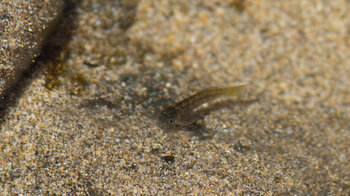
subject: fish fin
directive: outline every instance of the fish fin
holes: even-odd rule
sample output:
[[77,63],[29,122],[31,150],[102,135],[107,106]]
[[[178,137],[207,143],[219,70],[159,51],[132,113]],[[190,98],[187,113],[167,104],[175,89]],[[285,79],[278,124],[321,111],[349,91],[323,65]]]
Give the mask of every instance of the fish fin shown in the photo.
[[238,84],[227,88],[227,93],[232,96],[239,95],[241,92],[243,88],[244,87],[249,84],[245,83],[240,83],[242,84]]

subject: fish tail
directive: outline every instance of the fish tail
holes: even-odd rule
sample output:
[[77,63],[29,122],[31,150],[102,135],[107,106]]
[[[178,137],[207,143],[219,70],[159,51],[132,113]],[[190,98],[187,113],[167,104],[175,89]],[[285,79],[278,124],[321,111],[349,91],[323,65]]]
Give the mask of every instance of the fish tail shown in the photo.
[[240,83],[242,84],[238,84],[224,89],[225,90],[225,94],[229,95],[230,96],[235,96],[240,94],[243,88],[243,87],[247,85],[247,83]]

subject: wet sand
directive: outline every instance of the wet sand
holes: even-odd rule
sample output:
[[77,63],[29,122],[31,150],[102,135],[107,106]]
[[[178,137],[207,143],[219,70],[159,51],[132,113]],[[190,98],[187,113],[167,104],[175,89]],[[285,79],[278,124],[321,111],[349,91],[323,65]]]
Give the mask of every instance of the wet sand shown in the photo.
[[4,108],[7,93],[13,91],[13,86],[21,83],[21,79],[23,76],[30,68],[40,54],[44,43],[48,35],[56,24],[58,18],[60,18],[64,6],[63,1],[59,0],[56,1],[48,0],[44,2],[40,1],[35,1],[5,0],[0,2],[0,84],[0,110]]
[[[69,40],[54,60],[40,61],[38,68],[26,79],[28,83],[7,110],[1,122],[0,151],[0,192],[7,194],[88,194],[92,195],[125,194],[198,194],[221,193],[270,195],[275,194],[285,194],[346,195],[350,193],[350,115],[350,50],[349,17],[350,3],[346,1],[247,1],[197,1],[173,0],[165,1],[145,0],[136,5],[137,1],[94,1],[90,0],[77,5]],[[215,109],[192,126],[174,130],[163,130],[157,126],[157,113],[164,107],[199,90],[212,86],[224,87],[240,82],[250,83],[239,97],[208,104]]]

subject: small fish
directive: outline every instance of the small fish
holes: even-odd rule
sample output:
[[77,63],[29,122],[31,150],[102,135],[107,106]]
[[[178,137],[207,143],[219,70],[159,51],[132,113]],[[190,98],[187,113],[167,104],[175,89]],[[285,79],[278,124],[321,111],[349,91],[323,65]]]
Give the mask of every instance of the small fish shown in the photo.
[[160,127],[165,128],[176,126],[186,126],[191,124],[195,122],[199,117],[200,119],[200,114],[194,112],[194,110],[203,104],[214,100],[217,98],[225,96],[234,96],[238,95],[241,91],[243,87],[247,85],[245,82],[241,84],[236,85],[226,88],[222,88],[214,87],[203,90],[193,95],[178,102],[167,107],[160,113],[159,118]]

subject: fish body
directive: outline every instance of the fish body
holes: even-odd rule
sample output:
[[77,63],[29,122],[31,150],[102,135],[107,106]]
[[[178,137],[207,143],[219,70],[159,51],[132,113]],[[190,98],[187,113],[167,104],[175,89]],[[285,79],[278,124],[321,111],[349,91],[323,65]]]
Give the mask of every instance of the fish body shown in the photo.
[[194,113],[194,110],[203,104],[208,103],[218,98],[226,96],[234,96],[238,95],[246,84],[240,84],[225,88],[214,87],[203,90],[193,95],[178,102],[167,107],[160,113],[159,120],[161,127],[167,127],[175,125],[181,126],[185,126],[191,124],[195,121],[200,117],[198,113]]

